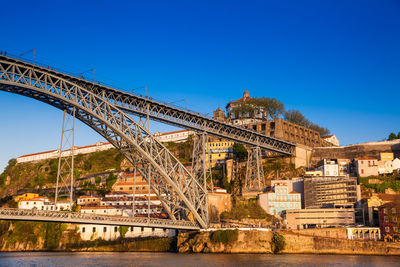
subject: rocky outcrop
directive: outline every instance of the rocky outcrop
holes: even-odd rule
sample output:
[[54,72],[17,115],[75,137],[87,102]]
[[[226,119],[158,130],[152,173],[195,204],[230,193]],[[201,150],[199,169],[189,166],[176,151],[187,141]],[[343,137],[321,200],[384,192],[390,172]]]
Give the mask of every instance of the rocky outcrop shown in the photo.
[[210,237],[213,232],[212,231],[208,231],[196,233],[183,233],[178,236],[177,248],[179,253],[224,253],[272,253],[270,242],[273,234],[270,232],[253,230],[251,231],[239,231],[238,234],[237,240],[228,243],[212,241]]

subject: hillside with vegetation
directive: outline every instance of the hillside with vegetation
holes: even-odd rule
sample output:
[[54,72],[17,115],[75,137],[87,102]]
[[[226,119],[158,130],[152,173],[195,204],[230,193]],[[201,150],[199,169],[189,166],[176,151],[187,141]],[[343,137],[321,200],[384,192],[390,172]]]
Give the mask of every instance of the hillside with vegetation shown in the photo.
[[[16,160],[14,158],[8,162],[8,165],[0,176],[0,198],[3,198],[9,195],[15,195],[18,190],[25,189],[37,189],[35,190],[50,188],[54,187],[57,177],[58,163],[58,159],[52,159],[28,163],[17,164]],[[121,171],[121,164],[124,158],[122,154],[115,149],[110,149],[105,151],[96,152],[88,154],[80,154],[75,157],[75,162],[74,175],[76,179],[85,175],[110,171]]]

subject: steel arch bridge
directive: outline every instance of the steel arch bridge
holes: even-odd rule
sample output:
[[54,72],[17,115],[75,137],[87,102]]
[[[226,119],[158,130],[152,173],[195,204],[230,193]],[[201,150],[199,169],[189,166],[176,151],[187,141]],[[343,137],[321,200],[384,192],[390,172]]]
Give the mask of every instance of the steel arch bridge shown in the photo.
[[194,228],[208,228],[208,218],[207,191],[205,184],[200,182],[159,142],[155,139],[147,129],[130,117],[126,113],[142,116],[148,116],[154,120],[210,134],[261,148],[284,155],[291,155],[295,149],[293,144],[246,129],[221,122],[184,110],[145,98],[126,93],[112,88],[86,81],[77,77],[5,56],[0,56],[0,90],[29,97],[51,105],[61,110],[65,110],[70,113],[75,109],[75,117],[97,132],[112,144],[135,166],[142,166],[137,169],[143,177],[149,177],[151,189],[155,192],[172,221],[180,221],[193,222]]

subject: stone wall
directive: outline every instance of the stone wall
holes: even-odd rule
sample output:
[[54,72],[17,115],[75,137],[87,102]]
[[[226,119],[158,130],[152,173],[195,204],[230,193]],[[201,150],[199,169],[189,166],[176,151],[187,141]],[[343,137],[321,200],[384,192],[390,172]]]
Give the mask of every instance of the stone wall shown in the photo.
[[378,241],[359,241],[335,238],[306,236],[287,233],[283,233],[286,242],[286,246],[282,253],[301,253],[324,254],[341,254],[364,255],[400,255],[400,243],[389,243]]
[[328,158],[349,159],[351,160],[355,158],[366,156],[372,157],[378,159],[380,152],[393,152],[396,157],[400,157],[400,140],[393,141],[375,142],[339,147],[315,147],[312,152],[311,159],[311,164],[313,165],[317,164],[320,160]]
[[[329,229],[330,233],[326,231],[304,231],[300,234],[289,232],[280,232],[283,236],[285,240],[285,248],[279,253],[299,253],[322,254],[341,254],[364,255],[400,255],[400,243],[387,243],[379,241],[358,241],[342,238],[344,229]],[[211,231],[203,232],[185,233],[178,235],[177,250],[181,253],[186,253],[190,252],[199,253],[272,253],[271,244],[273,233],[269,231],[247,230],[246,231],[240,230],[237,240],[228,244],[220,243],[213,243],[210,239]],[[316,236],[318,235],[328,235],[331,237]],[[314,232],[317,235],[313,236]]]

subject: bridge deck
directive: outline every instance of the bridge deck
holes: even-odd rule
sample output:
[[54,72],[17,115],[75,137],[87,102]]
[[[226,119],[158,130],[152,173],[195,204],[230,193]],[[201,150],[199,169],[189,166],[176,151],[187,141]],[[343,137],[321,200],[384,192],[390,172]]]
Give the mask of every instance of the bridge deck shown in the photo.
[[159,219],[139,217],[130,217],[116,216],[92,214],[81,213],[77,212],[57,211],[29,210],[8,208],[0,208],[0,220],[11,220],[34,221],[57,222],[65,223],[86,224],[112,225],[119,226],[128,226],[147,227],[162,228],[184,230],[200,230],[199,226],[194,223],[186,221],[176,221],[168,219]]

